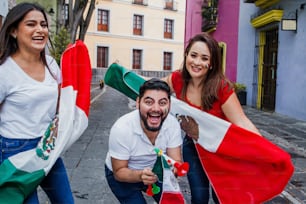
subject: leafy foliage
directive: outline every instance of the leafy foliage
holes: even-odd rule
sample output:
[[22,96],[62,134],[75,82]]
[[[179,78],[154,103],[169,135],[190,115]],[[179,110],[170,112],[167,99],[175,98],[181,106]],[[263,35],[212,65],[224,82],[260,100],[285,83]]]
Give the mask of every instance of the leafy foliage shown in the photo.
[[201,12],[203,20],[202,31],[206,32],[215,27],[216,27],[218,20],[218,0],[204,0],[202,6],[202,12]]
[[60,64],[61,56],[64,51],[69,43],[70,43],[70,36],[68,32],[65,28],[61,28],[58,33],[58,34],[53,36],[53,45],[50,52],[51,52],[51,54],[57,62],[59,64]]
[[246,91],[246,85],[241,83],[235,82],[237,83],[234,83],[235,92]]
[[[99,2],[96,0],[69,0],[67,5],[68,7],[68,12],[66,17],[67,18],[63,20],[61,15],[58,15],[58,19],[57,20],[60,28],[64,26],[67,30],[69,34],[71,42],[73,43],[78,39],[84,41],[86,33],[90,23],[92,15],[95,9],[95,5]],[[63,9],[64,1],[62,0],[58,0],[58,5],[56,6],[60,9],[58,12],[59,14],[67,12]]]

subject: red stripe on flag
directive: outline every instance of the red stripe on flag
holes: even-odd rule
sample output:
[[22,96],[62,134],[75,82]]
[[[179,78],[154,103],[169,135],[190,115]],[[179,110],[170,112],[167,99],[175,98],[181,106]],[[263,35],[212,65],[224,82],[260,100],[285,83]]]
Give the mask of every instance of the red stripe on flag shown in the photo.
[[77,91],[76,105],[86,113],[87,117],[89,113],[90,101],[90,86],[91,82],[92,72],[88,50],[85,44],[81,40],[77,40],[75,44],[69,45],[63,54],[61,63],[62,75],[63,80],[62,83],[62,87],[71,86]]
[[181,193],[173,192],[163,192],[161,196],[161,198],[159,204],[184,204],[185,202],[184,203],[184,198],[182,194]]
[[232,124],[228,130],[216,153],[212,153],[207,151],[197,143],[196,146],[203,166],[221,203],[261,203],[271,199],[281,193],[286,186],[295,169],[292,164],[290,155],[286,152],[266,139],[256,134]]

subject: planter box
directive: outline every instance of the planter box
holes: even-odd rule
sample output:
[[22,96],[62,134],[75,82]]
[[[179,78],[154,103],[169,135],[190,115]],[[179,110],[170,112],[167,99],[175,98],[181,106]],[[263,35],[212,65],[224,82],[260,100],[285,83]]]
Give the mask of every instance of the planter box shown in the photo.
[[247,92],[245,91],[240,91],[236,93],[241,105],[246,105],[246,100]]

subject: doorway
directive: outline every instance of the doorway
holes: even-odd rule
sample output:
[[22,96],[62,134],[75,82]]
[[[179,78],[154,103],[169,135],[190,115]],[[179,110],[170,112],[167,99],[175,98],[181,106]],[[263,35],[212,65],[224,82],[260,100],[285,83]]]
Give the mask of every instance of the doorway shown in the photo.
[[276,29],[270,30],[265,32],[266,37],[265,35],[266,42],[264,48],[263,64],[262,81],[261,109],[269,111],[274,111],[275,109],[276,84],[277,76],[277,67],[278,45],[278,28]]

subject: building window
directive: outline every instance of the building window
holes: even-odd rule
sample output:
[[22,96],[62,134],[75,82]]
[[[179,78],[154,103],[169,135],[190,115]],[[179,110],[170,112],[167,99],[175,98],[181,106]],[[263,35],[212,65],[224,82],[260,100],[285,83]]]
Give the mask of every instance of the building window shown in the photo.
[[69,23],[69,4],[65,3],[62,5],[62,21],[63,25],[67,26]]
[[143,0],[134,0],[133,2],[136,4],[143,4]]
[[173,0],[166,0],[165,3],[165,9],[173,10]]
[[143,21],[143,16],[139,15],[134,15],[133,24],[133,34],[136,35],[142,35]]
[[108,63],[109,49],[108,47],[98,46],[97,49],[97,67],[102,68],[106,68],[108,67]]
[[142,50],[137,49],[133,49],[133,63],[132,68],[135,69],[141,69],[141,65],[142,59],[141,61],[142,57]]
[[172,70],[172,53],[170,52],[164,52],[163,60],[164,58],[163,70]]
[[134,5],[135,4],[142,5],[147,5],[147,0],[133,0]]
[[107,10],[98,9],[97,28],[98,31],[103,31],[108,32],[109,30],[109,11]]
[[173,20],[167,19],[165,19],[164,24],[164,38],[171,39],[173,38]]

